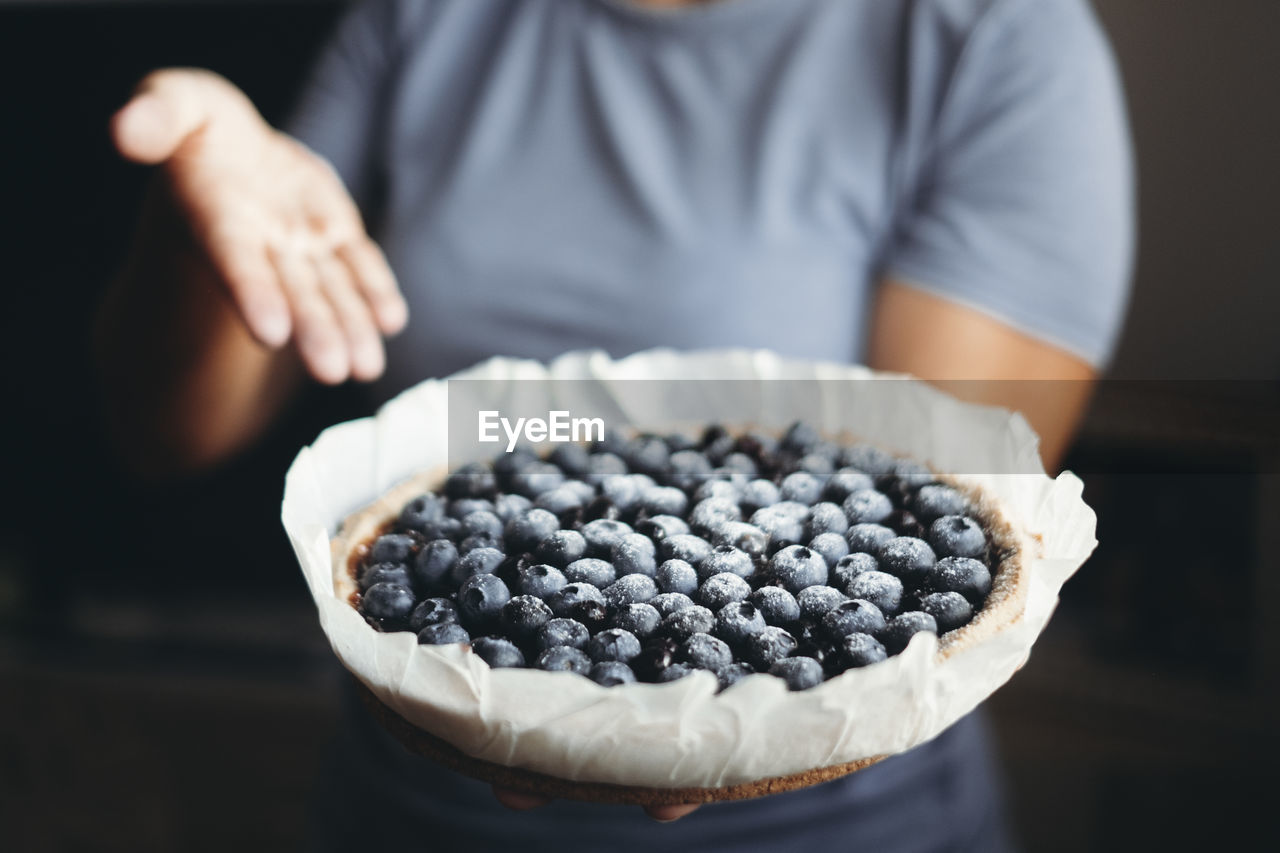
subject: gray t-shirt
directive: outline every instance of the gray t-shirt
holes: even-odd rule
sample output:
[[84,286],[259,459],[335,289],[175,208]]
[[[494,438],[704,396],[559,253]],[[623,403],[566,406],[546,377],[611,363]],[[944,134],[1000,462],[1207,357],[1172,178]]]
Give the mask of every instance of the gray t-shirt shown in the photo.
[[[1132,251],[1132,172],[1126,121],[1112,57],[1085,0],[724,0],[662,13],[610,0],[379,0],[353,10],[324,57],[289,129],[334,164],[363,208],[410,301],[410,326],[391,342],[383,395],[497,354],[548,359],[571,348],[602,347],[616,356],[647,348],[765,347],[792,356],[851,362],[864,354],[868,308],[878,282],[891,277],[974,308],[1100,365],[1109,357],[1122,318]],[[357,713],[344,734],[317,839],[332,845],[408,838],[444,849],[757,849],[993,850],[1002,845],[980,726],[971,719],[912,753],[809,792],[705,809],[669,828],[647,823],[636,809],[563,803],[520,816],[499,809],[483,787],[407,757]]]
[[395,0],[363,4],[349,15],[322,61],[289,129],[335,165],[362,206],[409,299],[411,325],[391,343],[384,395],[497,354],[547,359],[569,349],[600,346],[616,356],[647,348],[767,347],[792,356],[851,362],[864,354],[868,309],[876,284],[888,276],[977,309],[1099,365],[1109,357],[1124,311],[1132,245],[1131,160],[1121,94],[1110,52],[1085,0],[723,0],[664,12],[612,0]]

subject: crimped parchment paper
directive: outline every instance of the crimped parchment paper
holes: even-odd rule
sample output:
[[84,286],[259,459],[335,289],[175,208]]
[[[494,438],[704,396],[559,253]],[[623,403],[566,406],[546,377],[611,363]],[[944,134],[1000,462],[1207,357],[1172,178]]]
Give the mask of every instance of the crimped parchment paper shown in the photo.
[[[447,402],[445,380],[425,381],[386,404],[375,417],[335,425],[301,450],[287,474],[282,516],[332,647],[345,666],[397,714],[477,758],[575,781],[658,787],[714,787],[744,783],[908,749],[937,735],[1001,686],[1025,660],[1057,602],[1059,588],[1095,548],[1095,514],[1081,501],[1082,483],[1073,474],[1045,477],[1037,452],[1038,439],[1021,416],[1000,409],[963,404],[924,384],[851,366],[786,360],[764,351],[721,351],[685,354],[658,349],[613,362],[601,352],[567,354],[549,365],[496,358],[455,376],[470,379],[568,379],[588,382],[495,383],[494,409],[503,409],[503,394],[546,393],[548,408],[574,410],[574,400],[616,398],[620,418],[608,426],[662,430],[700,405],[710,410],[707,420],[781,428],[802,418],[833,434],[847,433],[963,476],[997,499],[1006,518],[1026,533],[1022,565],[1030,580],[1022,617],[974,646],[940,657],[935,636],[918,633],[904,653],[867,668],[851,670],[811,690],[788,694],[781,679],[756,674],[717,696],[715,677],[705,672],[665,685],[633,684],[605,689],[575,674],[491,668],[460,646],[420,646],[411,632],[377,633],[334,590],[329,541],[341,520],[416,472],[446,463]],[[619,379],[758,379],[726,386],[671,383],[671,395],[702,394],[700,402],[647,393],[641,407],[617,392]]]

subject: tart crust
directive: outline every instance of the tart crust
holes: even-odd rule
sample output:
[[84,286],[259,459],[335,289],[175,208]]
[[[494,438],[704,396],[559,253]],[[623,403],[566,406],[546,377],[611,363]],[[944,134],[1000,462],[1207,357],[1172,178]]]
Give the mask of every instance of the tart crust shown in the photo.
[[[406,748],[465,775],[508,788],[558,798],[620,804],[665,805],[749,799],[820,784],[857,771],[883,760],[886,756],[871,757],[794,774],[723,787],[660,788],[571,781],[520,768],[503,766],[469,756],[435,735],[418,728],[378,700],[361,682],[360,694],[373,715]],[[939,660],[974,646],[1023,618],[1028,584],[1023,556],[1038,551],[1038,540],[1019,530],[1001,511],[996,499],[962,478],[935,472],[938,480],[959,489],[973,501],[976,516],[990,532],[993,549],[992,589],[982,607],[968,624],[939,637]],[[409,500],[439,487],[448,472],[442,467],[417,474],[391,488],[377,500],[347,517],[331,541],[334,595],[356,607],[360,599],[356,579],[359,566],[374,539],[390,527]]]

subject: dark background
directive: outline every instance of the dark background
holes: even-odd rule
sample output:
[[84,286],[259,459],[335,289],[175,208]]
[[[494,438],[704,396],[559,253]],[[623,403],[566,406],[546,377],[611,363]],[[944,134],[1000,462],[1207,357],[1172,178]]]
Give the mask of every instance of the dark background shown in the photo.
[[[0,142],[8,306],[3,315],[6,510],[0,518],[0,845],[14,850],[291,848],[301,836],[307,794],[336,721],[337,672],[278,522],[282,475],[296,449],[325,425],[360,411],[360,396],[348,390],[316,395],[260,449],[217,475],[161,488],[136,484],[116,473],[98,430],[88,337],[96,301],[125,250],[147,173],[115,159],[105,133],[106,119],[146,71],[166,64],[212,67],[246,90],[269,119],[280,120],[341,4],[335,3],[0,3],[0,68],[6,88]],[[1026,669],[990,701],[1020,835],[1028,850],[1275,849],[1280,705],[1280,451],[1280,333],[1280,243],[1275,236],[1275,199],[1280,196],[1280,111],[1276,106],[1280,5],[1268,0],[1218,2],[1097,0],[1126,77],[1140,162],[1142,244],[1132,311],[1112,376],[1101,388],[1068,465],[1085,477],[1086,497],[1099,513],[1099,552],[1064,590],[1063,603]]]

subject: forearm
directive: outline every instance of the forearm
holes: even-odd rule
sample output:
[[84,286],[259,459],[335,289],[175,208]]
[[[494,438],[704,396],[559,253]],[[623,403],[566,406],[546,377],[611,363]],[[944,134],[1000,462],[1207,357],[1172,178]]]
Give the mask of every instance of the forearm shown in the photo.
[[126,464],[143,475],[161,477],[211,467],[247,447],[267,429],[299,386],[302,373],[292,349],[272,351],[253,340],[223,287],[170,210],[159,183],[150,192],[129,260],[110,288],[98,315],[95,355],[104,394],[104,409],[111,438]]
[[868,362],[874,368],[909,373],[932,382],[955,396],[972,402],[997,405],[1021,412],[1041,438],[1041,456],[1048,471],[1056,470],[1078,427],[1091,394],[1096,371],[1081,359],[1023,334],[983,314],[898,283],[888,282],[882,287],[875,310]]

